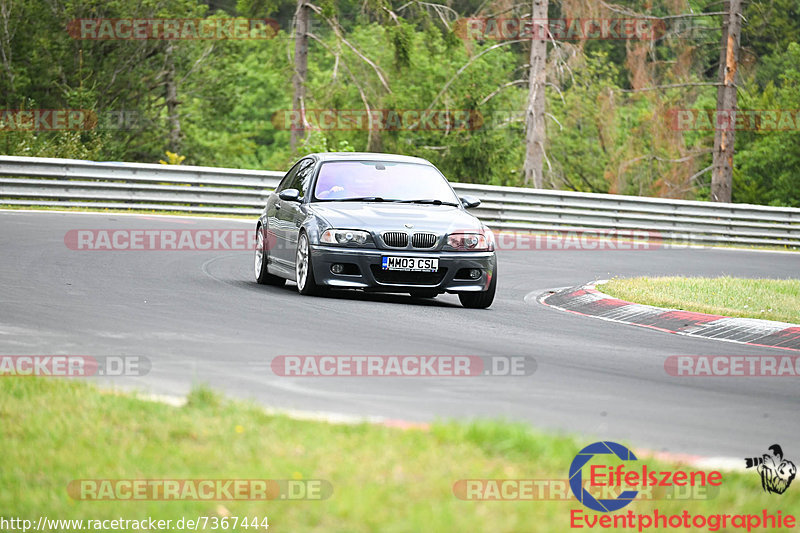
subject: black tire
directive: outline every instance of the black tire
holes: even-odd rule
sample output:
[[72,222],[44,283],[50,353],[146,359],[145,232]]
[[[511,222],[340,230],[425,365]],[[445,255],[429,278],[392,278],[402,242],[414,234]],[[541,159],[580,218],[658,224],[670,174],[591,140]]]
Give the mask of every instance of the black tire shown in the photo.
[[[298,238],[297,250],[296,254],[295,263],[296,280],[298,292],[303,295],[317,295],[322,293],[323,289],[315,281],[312,261],[308,239],[307,235],[302,231]],[[301,279],[301,266],[305,262],[305,274]],[[300,257],[304,248],[305,258]]]
[[460,302],[465,308],[480,309],[488,308],[492,303],[494,299],[496,291],[497,275],[497,267],[495,266],[492,274],[492,278],[489,287],[486,291],[478,292],[467,292],[458,294]]
[[268,257],[268,252],[266,244],[267,240],[263,226],[259,225],[257,228],[257,240],[255,248],[254,267],[254,272],[257,283],[264,285],[279,286],[283,286],[286,281],[284,278],[270,274],[267,269]]
[[414,298],[424,298],[429,299],[434,298],[438,296],[438,292],[434,291],[418,290],[410,291],[410,295]]

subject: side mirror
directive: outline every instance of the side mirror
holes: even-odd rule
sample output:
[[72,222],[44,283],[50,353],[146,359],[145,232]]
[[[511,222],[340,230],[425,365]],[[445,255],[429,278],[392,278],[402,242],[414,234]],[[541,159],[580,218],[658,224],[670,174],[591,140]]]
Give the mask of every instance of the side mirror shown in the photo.
[[291,201],[295,202],[299,201],[300,192],[296,189],[286,189],[282,191],[278,195],[281,200],[287,201]]
[[480,205],[482,201],[476,197],[470,195],[466,195],[462,197],[461,196],[460,200],[463,207],[468,209],[476,207]]

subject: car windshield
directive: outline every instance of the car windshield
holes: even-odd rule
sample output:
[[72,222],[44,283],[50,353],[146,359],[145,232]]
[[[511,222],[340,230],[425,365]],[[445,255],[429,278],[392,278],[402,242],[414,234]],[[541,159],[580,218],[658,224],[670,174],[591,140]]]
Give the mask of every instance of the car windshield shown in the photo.
[[444,177],[433,166],[413,163],[376,161],[336,161],[323,163],[320,169],[314,192],[314,199],[322,201],[345,201],[349,200],[398,201],[429,203],[457,204],[458,200]]

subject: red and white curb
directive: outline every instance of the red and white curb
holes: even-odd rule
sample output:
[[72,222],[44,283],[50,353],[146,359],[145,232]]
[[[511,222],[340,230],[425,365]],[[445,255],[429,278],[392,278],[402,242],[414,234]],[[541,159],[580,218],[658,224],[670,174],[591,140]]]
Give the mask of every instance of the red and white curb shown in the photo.
[[544,305],[557,309],[581,315],[683,335],[720,340],[755,346],[800,351],[800,325],[766,320],[745,318],[736,318],[663,308],[633,303],[614,298],[597,290],[596,286],[606,281],[598,281],[577,287],[560,289],[539,295],[538,301]]

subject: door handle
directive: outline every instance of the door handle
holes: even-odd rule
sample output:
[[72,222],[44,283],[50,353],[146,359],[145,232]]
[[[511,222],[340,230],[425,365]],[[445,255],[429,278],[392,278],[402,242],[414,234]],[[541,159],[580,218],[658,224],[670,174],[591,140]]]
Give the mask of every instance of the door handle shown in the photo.
[[279,203],[275,203],[275,209],[279,209],[281,208],[281,204]]

